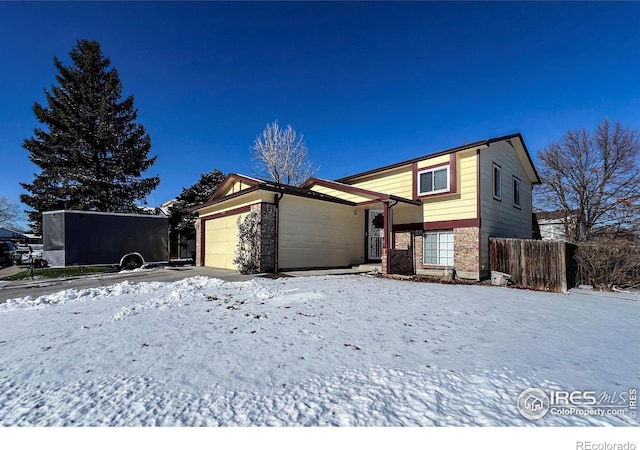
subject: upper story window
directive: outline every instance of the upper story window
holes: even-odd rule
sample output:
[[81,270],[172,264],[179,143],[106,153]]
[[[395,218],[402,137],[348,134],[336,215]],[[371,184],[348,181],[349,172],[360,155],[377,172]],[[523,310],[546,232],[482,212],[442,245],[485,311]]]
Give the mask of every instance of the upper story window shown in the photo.
[[418,195],[426,195],[450,191],[450,169],[448,165],[418,172]]
[[521,202],[520,198],[521,194],[521,180],[514,176],[513,179],[513,206],[519,208],[521,207]]
[[493,198],[497,200],[502,200],[502,176],[501,167],[494,163],[493,166],[493,172],[492,176],[493,184]]

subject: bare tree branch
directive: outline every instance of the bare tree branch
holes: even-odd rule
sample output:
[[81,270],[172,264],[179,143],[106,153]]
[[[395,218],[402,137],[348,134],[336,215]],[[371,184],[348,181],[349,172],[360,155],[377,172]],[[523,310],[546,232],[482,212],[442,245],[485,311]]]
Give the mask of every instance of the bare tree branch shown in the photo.
[[18,226],[15,223],[21,219],[21,213],[17,204],[5,197],[0,197],[0,226],[8,227],[14,229]]
[[258,162],[258,174],[267,177],[272,180],[279,183],[298,186],[315,174],[317,170],[308,159],[307,148],[302,135],[298,138],[296,131],[289,124],[283,130],[276,121],[265,127],[262,134],[257,136],[254,144],[251,148],[254,160]]
[[537,154],[542,166],[540,172],[543,184],[537,195],[538,206],[552,210],[562,210],[565,214],[565,226],[568,238],[577,241],[587,240],[601,233],[637,230],[640,216],[640,138],[637,130],[623,127],[619,122],[612,126],[607,119],[597,126],[592,135],[586,129],[570,131],[558,142],[554,142]]

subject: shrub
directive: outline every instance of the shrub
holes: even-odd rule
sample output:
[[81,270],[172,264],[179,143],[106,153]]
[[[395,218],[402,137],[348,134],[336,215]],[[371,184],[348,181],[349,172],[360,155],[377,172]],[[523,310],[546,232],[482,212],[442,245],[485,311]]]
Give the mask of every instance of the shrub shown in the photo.
[[237,222],[239,231],[238,240],[238,244],[236,250],[236,255],[233,261],[241,274],[251,274],[258,273],[260,268],[260,240],[259,227],[260,223],[258,214],[252,211],[247,215],[242,222],[239,217]]
[[634,244],[625,239],[611,236],[601,236],[587,243],[582,243],[578,245],[575,257],[582,283],[593,285],[594,289],[609,290],[616,288],[640,287],[640,245]]

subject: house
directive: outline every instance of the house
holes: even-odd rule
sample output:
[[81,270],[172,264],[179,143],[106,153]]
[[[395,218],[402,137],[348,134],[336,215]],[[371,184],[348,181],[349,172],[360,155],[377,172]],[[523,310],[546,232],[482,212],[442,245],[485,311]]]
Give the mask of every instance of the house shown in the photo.
[[238,241],[238,223],[251,212],[259,217],[260,272],[323,267],[342,267],[371,262],[381,263],[383,272],[440,275],[453,269],[461,278],[480,279],[489,276],[489,237],[531,238],[532,222],[532,189],[540,180],[521,135],[515,134],[472,143],[334,180],[310,178],[299,188],[231,173],[208,201],[196,209],[199,216],[196,244],[197,263],[206,266],[235,269],[233,261]]
[[537,223],[539,230],[540,239],[545,240],[566,240],[566,231],[565,222],[568,222],[569,226],[573,226],[575,222],[575,216],[573,215],[567,218],[567,213],[561,209],[557,211],[541,211],[534,213],[535,219]]
[[36,244],[42,244],[42,237],[31,233],[25,233],[7,228],[3,227],[0,227],[0,241],[6,240],[11,241],[15,243]]

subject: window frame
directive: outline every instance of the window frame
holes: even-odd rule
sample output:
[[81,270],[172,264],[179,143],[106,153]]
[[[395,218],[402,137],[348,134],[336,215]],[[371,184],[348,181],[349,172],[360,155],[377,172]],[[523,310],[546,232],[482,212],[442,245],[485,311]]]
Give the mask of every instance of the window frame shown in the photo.
[[[423,231],[422,256],[422,262],[423,266],[453,267],[454,263],[454,234],[453,230],[442,230],[438,231]],[[427,235],[436,235],[436,258],[437,262],[426,262],[426,254],[425,247],[427,240]],[[451,235],[451,249],[442,249],[441,235]],[[448,252],[447,253],[446,259],[452,263],[448,265],[448,261],[444,264],[441,259],[441,254],[443,250]],[[444,243],[449,244],[449,241]]]
[[[502,167],[494,162],[492,165],[492,195],[494,200],[502,201]],[[499,178],[498,182],[496,182],[496,172]],[[499,191],[496,194],[496,188],[499,187]]]
[[[443,193],[447,193],[451,191],[451,172],[450,163],[445,165],[437,166],[421,169],[417,171],[416,179],[417,187],[417,195],[421,197],[426,196]],[[432,173],[438,172],[446,169],[447,184],[444,189],[439,189],[425,192],[421,191],[421,177],[423,174],[431,172]],[[433,178],[435,181],[435,176]],[[435,188],[435,182],[434,185]]]
[[512,186],[512,203],[515,208],[521,209],[522,205],[521,204],[521,196],[522,188],[521,190],[522,181],[517,177],[513,175]]

